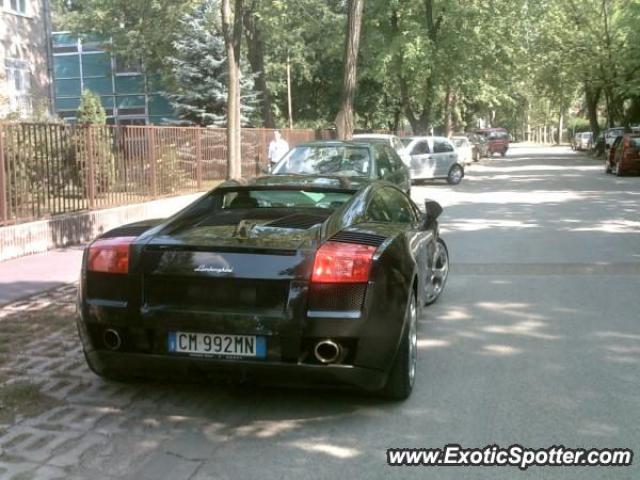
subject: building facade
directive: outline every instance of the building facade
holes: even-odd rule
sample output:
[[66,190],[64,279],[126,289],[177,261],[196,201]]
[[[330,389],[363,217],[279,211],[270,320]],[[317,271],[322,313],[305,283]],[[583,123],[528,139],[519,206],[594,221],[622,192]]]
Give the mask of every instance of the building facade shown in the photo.
[[50,13],[48,0],[0,0],[0,118],[12,113],[23,117],[29,115],[37,108],[41,110],[50,110],[51,100],[50,52],[48,39],[50,34]]
[[108,123],[127,125],[164,124],[175,120],[174,111],[167,99],[162,95],[158,76],[145,74],[140,63],[110,52],[109,43],[103,39],[86,36],[80,38],[67,32],[54,32],[52,36],[52,51],[54,71],[54,98],[55,112],[67,121],[75,121],[82,91],[89,90],[98,95],[106,112]]

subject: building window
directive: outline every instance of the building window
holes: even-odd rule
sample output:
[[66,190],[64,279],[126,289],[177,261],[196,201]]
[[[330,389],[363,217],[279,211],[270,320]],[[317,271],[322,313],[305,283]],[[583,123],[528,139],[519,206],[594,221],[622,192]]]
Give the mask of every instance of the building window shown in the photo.
[[26,15],[27,11],[26,10],[26,0],[9,0],[8,3],[8,8],[10,12],[19,14]]
[[5,73],[9,94],[9,102],[11,110],[25,114],[31,111],[31,102],[29,94],[31,86],[31,70],[29,62],[22,60],[9,58],[5,60]]
[[133,58],[117,54],[115,56],[115,71],[116,75],[140,75],[142,72],[142,64],[140,59]]

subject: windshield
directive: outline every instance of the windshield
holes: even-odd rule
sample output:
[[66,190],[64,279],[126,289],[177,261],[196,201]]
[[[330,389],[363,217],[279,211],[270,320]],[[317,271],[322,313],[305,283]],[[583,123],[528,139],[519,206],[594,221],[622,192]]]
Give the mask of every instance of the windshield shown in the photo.
[[405,147],[409,145],[411,143],[412,139],[413,138],[405,137],[401,137],[400,140],[403,146]]
[[337,208],[350,199],[353,194],[346,192],[316,191],[300,190],[280,190],[276,189],[272,190],[243,190],[236,191],[228,191],[223,193],[222,204],[222,209],[244,209],[267,208],[310,208],[333,209]]
[[369,176],[372,169],[369,149],[364,147],[336,145],[316,146],[299,146],[290,150],[274,169],[273,174],[293,174],[310,175],[314,174],[346,176]]

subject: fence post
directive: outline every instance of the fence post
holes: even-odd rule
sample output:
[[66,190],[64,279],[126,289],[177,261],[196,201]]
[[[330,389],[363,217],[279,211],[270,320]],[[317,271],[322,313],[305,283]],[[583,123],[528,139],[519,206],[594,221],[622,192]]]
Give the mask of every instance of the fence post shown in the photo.
[[147,150],[149,161],[151,195],[153,199],[157,198],[158,193],[157,184],[157,161],[155,147],[156,134],[155,127],[151,127],[148,132],[147,141]]
[[96,177],[95,172],[95,163],[93,143],[92,127],[89,125],[84,125],[84,140],[85,146],[84,150],[86,158],[87,176],[87,196],[89,209],[95,209],[95,181]]
[[8,218],[7,198],[7,194],[5,172],[4,142],[4,129],[2,125],[0,125],[0,225],[6,222]]
[[197,190],[202,190],[202,158],[201,135],[201,131],[200,127],[196,127],[196,135],[195,139],[196,143],[196,176]]

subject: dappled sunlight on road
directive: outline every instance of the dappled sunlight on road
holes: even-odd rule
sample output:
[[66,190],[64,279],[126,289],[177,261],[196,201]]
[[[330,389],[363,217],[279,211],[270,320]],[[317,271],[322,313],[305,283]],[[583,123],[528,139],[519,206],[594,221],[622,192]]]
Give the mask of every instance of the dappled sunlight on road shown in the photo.
[[571,230],[578,232],[596,232],[619,233],[640,233],[640,221],[636,221],[616,219],[613,219],[609,221],[604,221],[592,226],[582,227],[576,228]]
[[487,345],[483,347],[485,351],[489,354],[503,356],[507,356],[517,354],[522,352],[522,350],[508,345]]
[[360,451],[354,448],[345,447],[324,443],[321,440],[314,444],[313,439],[309,441],[299,442],[295,442],[288,444],[291,446],[310,453],[320,453],[341,459],[353,458],[359,455]]

